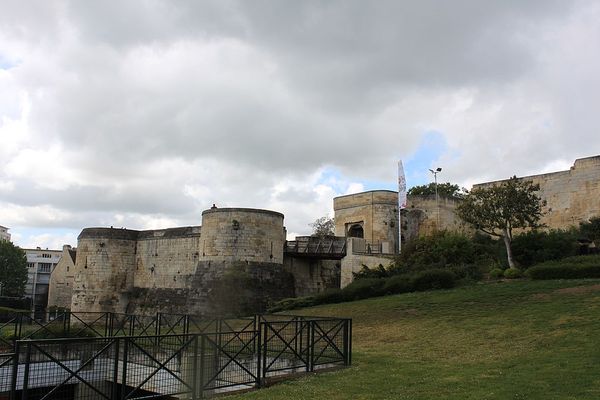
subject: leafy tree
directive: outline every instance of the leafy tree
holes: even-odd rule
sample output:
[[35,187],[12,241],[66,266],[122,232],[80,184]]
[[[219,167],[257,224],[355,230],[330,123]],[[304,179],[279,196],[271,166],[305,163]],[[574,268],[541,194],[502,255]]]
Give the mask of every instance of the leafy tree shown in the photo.
[[539,185],[513,176],[508,180],[493,186],[474,189],[466,195],[457,208],[457,214],[466,222],[471,224],[476,228],[486,233],[503,239],[506,249],[509,267],[516,267],[511,245],[513,237],[513,228],[533,228],[541,226],[539,222],[542,215],[542,208],[544,203],[538,195]]
[[10,242],[6,241],[0,240],[0,291],[3,296],[21,297],[24,293],[27,280],[27,264],[26,255],[24,251]]
[[329,236],[335,236],[335,223],[334,218],[330,218],[325,216],[315,220],[313,223],[309,224],[313,229],[313,233],[312,236],[324,237]]
[[593,241],[600,239],[600,217],[592,217],[589,221],[580,223],[580,233],[586,238]]
[[[457,184],[452,184],[448,182],[446,183],[438,183],[437,186],[438,195],[442,197],[452,197],[459,198],[463,197],[466,191],[464,188],[460,188]],[[435,195],[435,183],[431,183],[424,185],[414,186],[408,190],[407,195]]]
[[472,264],[488,264],[493,256],[493,247],[487,245],[483,245],[472,238],[460,233],[444,231],[440,231],[431,235],[418,237],[410,241],[404,248],[399,257],[399,262],[404,268],[420,270],[427,268],[441,268]]

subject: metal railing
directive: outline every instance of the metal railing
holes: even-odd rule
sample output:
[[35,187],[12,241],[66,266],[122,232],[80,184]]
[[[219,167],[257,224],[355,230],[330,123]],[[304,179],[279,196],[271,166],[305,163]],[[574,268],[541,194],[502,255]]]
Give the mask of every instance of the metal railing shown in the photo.
[[16,340],[27,339],[44,339],[74,337],[97,337],[161,335],[212,332],[219,332],[223,330],[240,330],[255,329],[255,317],[223,319],[210,319],[200,316],[181,314],[164,314],[160,313],[150,316],[104,312],[64,312],[49,314],[46,319],[42,321],[31,317],[26,311],[16,313],[0,314],[0,353],[10,352]]
[[[187,333],[155,335],[104,336],[85,338],[37,339],[14,340],[13,352],[0,354],[0,399],[9,396],[13,400],[30,398],[43,399],[140,399],[176,397],[196,399],[227,392],[257,388],[291,374],[351,365],[351,319],[271,315],[235,320],[222,320],[200,321],[185,315],[185,324],[175,316],[163,315],[153,321],[136,318],[128,318],[130,324],[140,324],[141,330],[187,326]],[[118,323],[116,332],[122,332]]]

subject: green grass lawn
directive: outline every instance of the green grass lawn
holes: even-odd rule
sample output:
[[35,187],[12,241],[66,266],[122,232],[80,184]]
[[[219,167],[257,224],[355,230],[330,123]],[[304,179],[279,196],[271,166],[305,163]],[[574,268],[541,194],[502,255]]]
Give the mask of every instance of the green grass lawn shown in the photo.
[[503,399],[600,399],[600,280],[566,280],[562,281],[524,281],[482,284],[450,290],[405,294],[298,310],[300,314],[351,317],[353,321],[353,365],[347,369],[312,375],[242,395],[226,397],[230,399]]

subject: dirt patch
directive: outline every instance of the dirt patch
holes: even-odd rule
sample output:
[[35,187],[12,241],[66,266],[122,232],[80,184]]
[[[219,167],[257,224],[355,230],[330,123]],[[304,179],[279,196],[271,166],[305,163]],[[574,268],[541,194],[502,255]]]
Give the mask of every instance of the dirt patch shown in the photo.
[[559,294],[582,294],[600,291],[600,284],[596,284],[594,285],[584,286],[580,286],[568,288],[558,289],[555,292]]
[[551,295],[547,293],[538,293],[531,296],[531,298],[535,300],[547,300],[551,299]]
[[570,294],[584,294],[596,292],[600,291],[600,284],[596,284],[594,285],[582,286],[578,286],[566,288],[558,289],[555,290],[550,293],[538,293],[531,295],[531,299],[536,300],[548,300],[552,299],[552,295],[555,294],[569,295]]

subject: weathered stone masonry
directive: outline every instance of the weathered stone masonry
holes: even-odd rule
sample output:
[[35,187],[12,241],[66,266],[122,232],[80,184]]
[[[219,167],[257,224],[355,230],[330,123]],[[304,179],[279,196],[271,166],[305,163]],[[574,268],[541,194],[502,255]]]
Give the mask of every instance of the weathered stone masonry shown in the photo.
[[71,307],[72,311],[99,311],[152,313],[157,311],[202,314],[210,314],[222,310],[222,300],[214,297],[214,289],[225,273],[235,267],[242,270],[253,282],[259,282],[250,297],[256,310],[263,310],[271,301],[322,290],[332,286],[339,287],[339,271],[320,263],[308,263],[304,260],[284,262],[285,231],[282,214],[267,210],[236,208],[213,208],[202,213],[203,225],[168,229],[144,231],[108,228],[85,228],[78,237],[78,249]]
[[[577,225],[581,222],[587,222],[590,218],[600,216],[600,156],[595,156],[575,160],[574,164],[569,170],[530,176],[520,178],[540,185],[540,197],[546,201],[545,213],[540,222],[545,224],[549,228],[559,229]],[[497,181],[473,185],[474,188],[488,187],[492,185],[499,184],[504,181]]]

